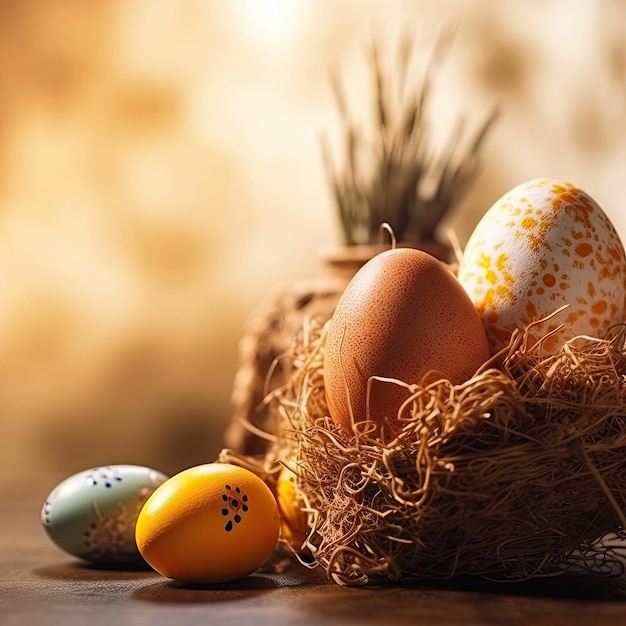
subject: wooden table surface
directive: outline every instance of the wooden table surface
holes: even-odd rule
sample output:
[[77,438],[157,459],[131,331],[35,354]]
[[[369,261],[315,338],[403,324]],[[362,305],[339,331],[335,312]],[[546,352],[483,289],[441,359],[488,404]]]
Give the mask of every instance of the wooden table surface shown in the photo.
[[194,624],[277,626],[284,624],[328,626],[332,624],[439,625],[457,624],[513,626],[527,624],[537,626],[626,624],[626,595],[621,597],[613,581],[584,579],[553,581],[546,583],[491,585],[485,583],[398,585],[375,585],[362,588],[343,588],[326,580],[323,573],[296,566],[286,574],[257,574],[237,582],[218,586],[190,587],[170,581],[149,570],[117,570],[92,567],[69,557],[51,544],[39,523],[39,509],[48,494],[61,477],[0,475],[0,625],[7,626],[57,624],[65,626],[158,625],[186,626]]

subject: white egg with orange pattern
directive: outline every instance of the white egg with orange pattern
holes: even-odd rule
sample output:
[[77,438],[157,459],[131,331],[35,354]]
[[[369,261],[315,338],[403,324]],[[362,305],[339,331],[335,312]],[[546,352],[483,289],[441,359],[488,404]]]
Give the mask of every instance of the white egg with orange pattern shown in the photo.
[[[572,183],[556,179],[543,178],[530,181],[513,188],[492,206],[477,225],[468,242],[459,266],[458,278],[479,311],[486,329],[492,354],[506,346],[515,328],[524,329],[532,322],[544,319],[566,304],[564,310],[530,332],[530,339],[543,339],[542,348],[549,353],[555,352],[569,339],[580,334],[603,338],[611,326],[621,323],[624,317],[626,258],[623,245],[615,228],[601,207],[584,191]],[[562,325],[562,330],[549,334]]]

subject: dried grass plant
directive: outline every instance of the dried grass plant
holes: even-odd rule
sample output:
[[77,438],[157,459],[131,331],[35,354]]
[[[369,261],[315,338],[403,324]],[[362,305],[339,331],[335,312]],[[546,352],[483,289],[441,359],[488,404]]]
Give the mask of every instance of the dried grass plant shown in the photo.
[[617,575],[623,573],[622,542],[626,525],[626,359],[623,348],[624,331],[619,329],[608,339],[580,337],[567,343],[557,355],[542,356],[541,344],[531,344],[528,331],[515,333],[508,347],[465,384],[455,386],[443,379],[409,385],[414,395],[399,416],[403,427],[395,438],[385,441],[372,438],[366,424],[356,424],[350,435],[328,418],[322,368],[326,325],[309,322],[302,331],[292,349],[293,365],[288,386],[274,392],[270,400],[280,423],[270,453],[260,462],[249,462],[272,485],[282,463],[290,467],[308,529],[304,543],[291,548],[309,565],[322,567],[333,580],[342,585],[357,585],[378,580],[402,581],[452,578],[467,575],[500,581],[523,580],[584,572]]
[[464,123],[460,121],[448,145],[437,153],[432,144],[428,116],[432,98],[433,81],[450,47],[452,33],[446,32],[437,39],[423,80],[413,81],[415,53],[412,39],[408,35],[400,39],[396,57],[386,65],[379,44],[373,43],[368,52],[368,69],[372,94],[371,119],[363,126],[353,117],[342,82],[336,73],[332,75],[331,83],[342,127],[342,165],[334,164],[328,140],[323,138],[322,149],[327,175],[340,220],[344,243],[350,245],[377,243],[381,223],[389,223],[400,241],[436,241],[438,227],[473,183],[478,171],[480,149],[495,118],[492,114],[478,127],[474,136],[463,145]]

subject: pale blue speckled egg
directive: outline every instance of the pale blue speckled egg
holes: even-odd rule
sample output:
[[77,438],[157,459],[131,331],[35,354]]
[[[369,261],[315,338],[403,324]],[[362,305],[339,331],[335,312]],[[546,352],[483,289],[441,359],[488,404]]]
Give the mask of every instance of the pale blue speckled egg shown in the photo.
[[89,469],[70,476],[53,489],[42,508],[41,522],[52,541],[64,551],[89,562],[103,564],[141,563],[143,559],[137,548],[135,538],[135,526],[138,515],[145,501],[159,485],[169,478],[160,472],[146,467],[131,465],[111,465]]

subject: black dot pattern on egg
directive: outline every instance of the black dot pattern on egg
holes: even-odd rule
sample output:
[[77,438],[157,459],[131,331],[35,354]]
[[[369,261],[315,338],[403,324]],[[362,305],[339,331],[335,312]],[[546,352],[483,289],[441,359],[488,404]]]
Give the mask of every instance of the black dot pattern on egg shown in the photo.
[[86,475],[85,479],[88,485],[95,487],[102,484],[105,488],[110,489],[114,484],[122,482],[123,478],[119,474],[117,469],[113,467],[107,466],[105,467],[100,467],[94,468]]
[[249,500],[247,494],[243,493],[240,487],[226,484],[222,496],[222,500],[225,504],[221,510],[221,515],[227,520],[223,529],[227,532],[231,532],[237,524],[241,523],[244,514],[248,512],[249,508],[248,504]]

